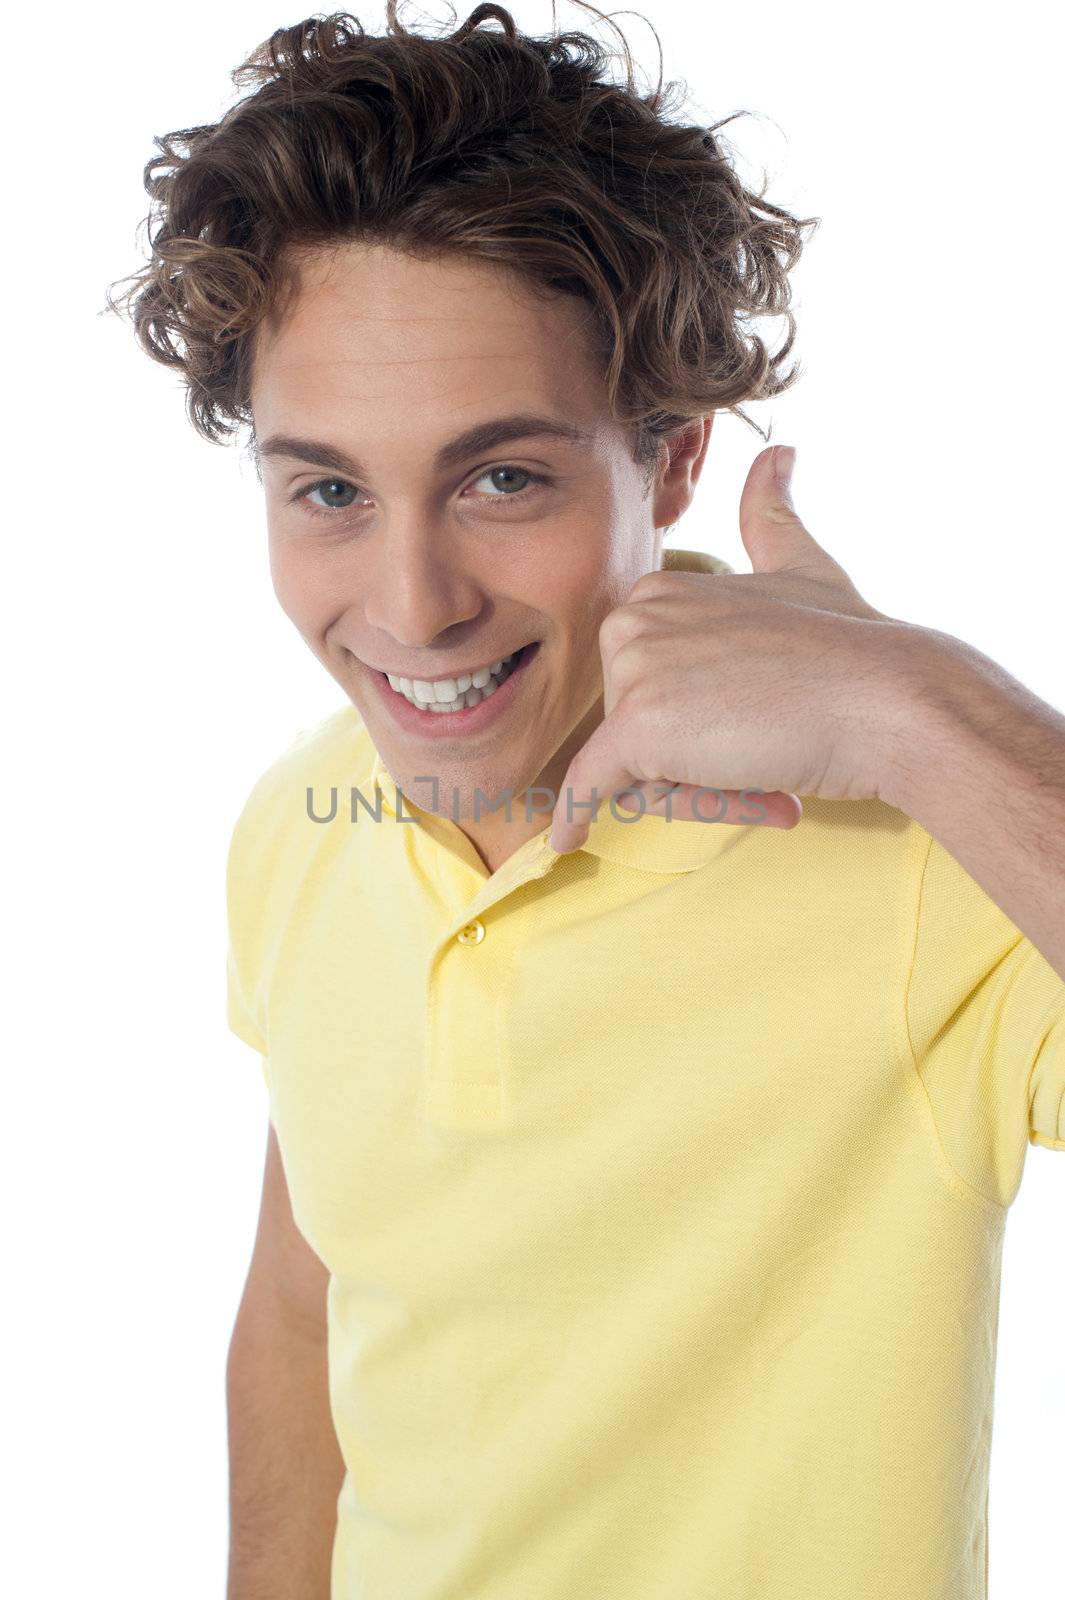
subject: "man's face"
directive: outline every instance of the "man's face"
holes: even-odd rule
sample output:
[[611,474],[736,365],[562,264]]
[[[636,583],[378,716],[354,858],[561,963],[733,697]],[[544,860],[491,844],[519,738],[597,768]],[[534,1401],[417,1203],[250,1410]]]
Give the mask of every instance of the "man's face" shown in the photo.
[[[469,260],[418,262],[383,246],[359,244],[307,255],[295,296],[280,319],[258,334],[252,391],[255,440],[266,496],[272,578],[281,607],[360,713],[387,768],[411,803],[458,819],[472,817],[475,787],[490,801],[508,791],[518,819],[525,789],[538,783],[558,791],[569,761],[602,716],[602,672],[597,629],[641,574],[660,566],[661,529],[684,509],[684,484],[672,481],[648,494],[623,432],[607,415],[605,389],[585,351],[581,302],[563,295],[544,305],[509,274]],[[437,459],[446,446],[473,427],[516,416],[545,418],[583,436],[571,439],[537,434],[528,426]],[[436,713],[413,706],[385,674],[421,685],[438,680],[463,696],[462,709]],[[483,697],[469,676],[528,646],[513,679]],[[330,451],[313,461],[299,440]],[[428,776],[440,780],[436,805]],[[531,830],[548,825],[549,808]]]

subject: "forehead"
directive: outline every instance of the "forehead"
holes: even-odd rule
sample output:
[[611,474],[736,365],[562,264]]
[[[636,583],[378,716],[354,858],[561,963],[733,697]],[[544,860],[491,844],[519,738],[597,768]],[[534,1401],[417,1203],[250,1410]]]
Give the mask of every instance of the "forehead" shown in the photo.
[[303,425],[342,426],[346,415],[363,427],[367,418],[399,414],[445,432],[503,408],[510,412],[542,405],[593,424],[605,406],[605,387],[586,340],[587,305],[572,295],[537,295],[513,273],[464,258],[417,259],[380,245],[346,244],[296,256],[290,292],[273,318],[259,330],[254,356],[251,399],[257,435],[298,418]]

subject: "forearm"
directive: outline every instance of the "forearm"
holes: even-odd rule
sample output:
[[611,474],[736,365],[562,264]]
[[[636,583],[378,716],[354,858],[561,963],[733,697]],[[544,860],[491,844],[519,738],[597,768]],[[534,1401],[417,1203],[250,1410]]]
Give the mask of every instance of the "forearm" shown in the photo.
[[259,1308],[242,1305],[234,1329],[226,1367],[230,1531],[227,1600],[329,1600],[332,1549],[336,1525],[336,1504],[344,1471],[329,1408],[326,1339],[294,1328]]
[[974,647],[928,629],[913,657],[919,670],[908,716],[907,756],[895,765],[890,803],[916,820],[950,852],[1065,979],[1065,718]]

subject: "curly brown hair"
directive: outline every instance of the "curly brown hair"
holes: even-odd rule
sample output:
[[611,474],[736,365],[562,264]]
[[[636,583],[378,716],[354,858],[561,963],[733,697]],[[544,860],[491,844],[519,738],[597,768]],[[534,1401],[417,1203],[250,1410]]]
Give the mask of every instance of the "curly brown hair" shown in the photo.
[[[632,429],[632,458],[652,478],[664,438],[698,416],[725,408],[766,436],[740,409],[740,401],[774,397],[795,382],[801,364],[781,371],[796,339],[788,276],[818,218],[799,218],[746,189],[715,134],[731,117],[706,128],[670,117],[683,83],[639,94],[624,36],[625,84],[603,75],[612,53],[581,31],[525,36],[502,5],[480,3],[453,33],[433,39],[410,32],[396,19],[397,0],[387,0],[387,34],[370,36],[350,13],[313,17],[276,31],[231,74],[236,87],[255,86],[216,122],[156,137],[159,152],[144,167],[150,258],[142,269],[108,287],[106,309],[130,314],[138,342],[156,360],[182,372],[190,421],[205,438],[221,443],[246,424],[254,437],[250,390],[256,328],[280,315],[297,282],[300,250],[357,239],[385,244],[420,258],[458,255],[510,269],[535,293],[570,293],[586,301],[590,351],[602,367],[612,416]],[[787,340],[775,355],[746,325],[752,316],[784,316]],[[504,31],[480,28],[490,18]]]

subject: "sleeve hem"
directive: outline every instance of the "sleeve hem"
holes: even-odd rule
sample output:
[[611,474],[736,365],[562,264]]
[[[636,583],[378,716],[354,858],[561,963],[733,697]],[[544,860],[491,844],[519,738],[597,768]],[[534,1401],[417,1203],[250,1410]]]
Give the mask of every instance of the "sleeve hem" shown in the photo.
[[1029,1143],[1036,1144],[1052,1149],[1065,1151],[1065,1139],[1054,1138],[1036,1131],[1029,1131]]
[[261,1053],[266,1053],[267,1045],[259,1033],[250,1022],[246,1022],[243,1017],[228,1017],[226,1021],[226,1026],[231,1034],[254,1049]]

